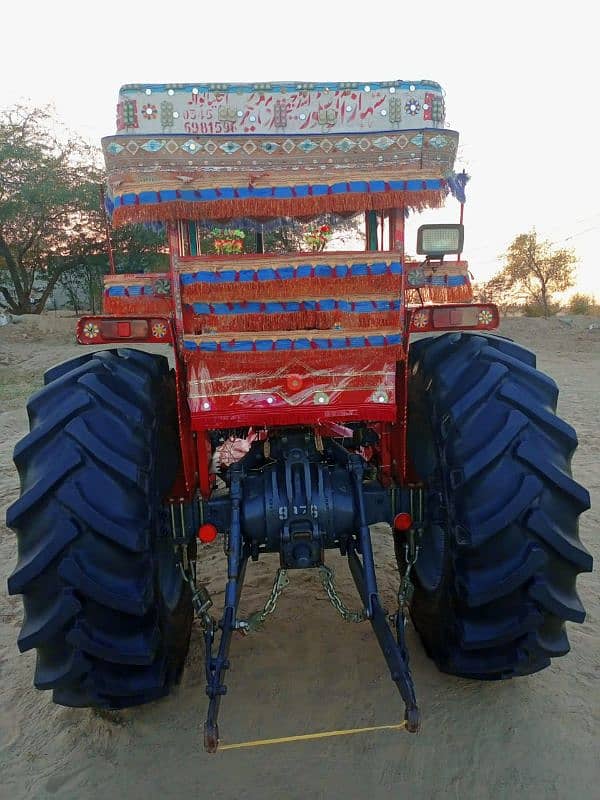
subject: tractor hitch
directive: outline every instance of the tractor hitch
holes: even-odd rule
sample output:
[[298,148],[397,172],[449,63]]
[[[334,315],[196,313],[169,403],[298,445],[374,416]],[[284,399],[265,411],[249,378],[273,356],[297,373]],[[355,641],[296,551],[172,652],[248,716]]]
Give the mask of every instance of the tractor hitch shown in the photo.
[[[405,610],[403,605],[394,617],[395,636],[379,596],[369,524],[392,521],[392,504],[389,490],[365,480],[367,465],[360,455],[347,450],[332,439],[324,439],[322,448],[316,447],[314,438],[296,434],[275,446],[262,464],[258,444],[241,460],[231,465],[228,475],[229,491],[227,513],[222,498],[204,503],[201,517],[214,523],[227,521],[226,547],[228,571],[223,614],[218,624],[203,617],[208,708],[204,731],[205,750],[215,753],[219,743],[218,717],[221,698],[228,691],[224,682],[229,663],[229,652],[233,633],[237,630],[246,633],[257,628],[274,609],[279,596],[288,582],[287,570],[318,567],[326,591],[334,607],[348,620],[357,622],[369,619],[394,681],[404,701],[406,727],[411,733],[419,730],[420,720],[404,634]],[[280,565],[270,598],[264,609],[245,621],[238,618],[238,609],[247,562],[262,553],[279,552]],[[324,563],[324,550],[335,548],[347,556],[350,570],[362,602],[363,609],[353,613],[343,605],[335,590],[332,571]]]

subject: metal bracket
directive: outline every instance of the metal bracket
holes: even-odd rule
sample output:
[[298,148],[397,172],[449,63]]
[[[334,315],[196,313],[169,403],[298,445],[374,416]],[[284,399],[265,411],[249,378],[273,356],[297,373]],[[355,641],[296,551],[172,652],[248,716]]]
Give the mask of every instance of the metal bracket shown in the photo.
[[[386,614],[380,603],[377,593],[371,600],[372,612],[370,619],[374,631],[389,668],[392,679],[396,684],[405,704],[405,713],[406,727],[409,732],[418,732],[420,725],[420,712],[417,705],[414,685],[409,666],[408,655],[404,638],[404,626],[397,625],[398,642],[387,622]],[[367,594],[366,573],[366,568],[359,558],[352,544],[348,550],[348,558],[350,570],[360,595],[366,605]]]
[[230,499],[231,503],[231,525],[228,540],[228,580],[226,586],[223,616],[218,625],[221,631],[217,655],[213,655],[215,631],[207,628],[204,633],[205,645],[205,662],[207,683],[206,693],[210,699],[204,729],[204,746],[208,753],[215,753],[219,744],[218,717],[221,697],[228,691],[224,681],[225,671],[230,667],[228,657],[233,633],[236,629],[236,618],[247,562],[250,554],[249,549],[242,541],[240,505],[242,497],[241,485],[243,473],[240,463],[231,466]]

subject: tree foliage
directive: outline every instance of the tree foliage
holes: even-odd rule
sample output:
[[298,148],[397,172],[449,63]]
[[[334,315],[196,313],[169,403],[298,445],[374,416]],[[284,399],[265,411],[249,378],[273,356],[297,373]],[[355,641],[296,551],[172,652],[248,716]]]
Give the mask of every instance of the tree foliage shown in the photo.
[[500,272],[491,277],[488,281],[476,287],[475,295],[477,302],[486,303],[493,303],[498,306],[500,311],[504,316],[511,309],[519,304],[519,299],[518,294],[511,282],[511,278],[503,271]]
[[552,244],[545,240],[539,241],[535,230],[528,233],[520,234],[514,239],[505,255],[506,262],[503,269],[496,278],[514,297],[529,306],[538,307],[544,317],[548,317],[556,306],[555,295],[566,290],[574,285],[576,256],[572,250],[564,249],[553,249]]
[[62,274],[79,266],[85,258],[99,252],[101,221],[98,197],[101,176],[93,149],[82,140],[67,134],[59,126],[48,108],[31,108],[16,106],[0,113],[0,253],[2,277],[0,292],[3,300],[14,313],[40,313]]
[[[18,105],[0,112],[0,301],[14,314],[40,313],[59,282],[76,308],[80,297],[83,305],[97,306],[103,273],[109,271],[104,218],[100,202],[100,188],[103,178],[98,151],[81,139],[66,132],[48,108],[34,108]],[[117,272],[144,272],[165,269],[168,263],[164,235],[137,225],[115,230],[112,235]]]

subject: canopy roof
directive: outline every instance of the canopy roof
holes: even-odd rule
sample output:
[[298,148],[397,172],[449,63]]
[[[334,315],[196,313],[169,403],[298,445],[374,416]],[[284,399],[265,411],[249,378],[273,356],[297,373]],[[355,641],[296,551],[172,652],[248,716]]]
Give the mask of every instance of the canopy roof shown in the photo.
[[297,216],[397,206],[416,208],[440,205],[452,181],[458,134],[444,127],[445,111],[441,86],[429,81],[397,81],[365,83],[195,84],[137,84],[121,87],[117,109],[117,135],[102,140],[108,175],[108,201],[115,225],[126,222],[253,216]]

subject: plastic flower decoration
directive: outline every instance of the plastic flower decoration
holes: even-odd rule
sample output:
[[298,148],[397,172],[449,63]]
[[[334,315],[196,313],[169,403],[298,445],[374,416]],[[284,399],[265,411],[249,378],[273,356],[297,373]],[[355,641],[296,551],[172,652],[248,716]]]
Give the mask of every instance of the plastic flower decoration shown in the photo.
[[210,233],[216,254],[239,254],[243,252],[244,246],[244,240],[246,236],[245,231],[238,229],[225,229],[213,228]]
[[316,251],[323,251],[331,238],[332,234],[330,226],[326,225],[321,225],[323,226],[310,228],[304,235],[304,241],[311,250]]

